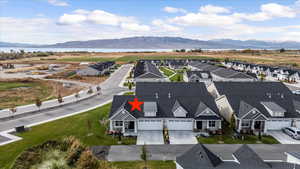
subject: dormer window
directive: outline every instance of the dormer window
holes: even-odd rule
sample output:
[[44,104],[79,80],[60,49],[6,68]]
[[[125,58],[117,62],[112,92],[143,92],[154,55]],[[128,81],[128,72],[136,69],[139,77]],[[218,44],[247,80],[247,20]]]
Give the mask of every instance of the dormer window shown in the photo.
[[145,112],[144,116],[147,117],[155,117],[157,112],[157,106],[156,102],[144,102],[144,114]]
[[261,102],[261,103],[266,109],[272,117],[284,117],[286,110],[284,109],[280,106],[274,102]]

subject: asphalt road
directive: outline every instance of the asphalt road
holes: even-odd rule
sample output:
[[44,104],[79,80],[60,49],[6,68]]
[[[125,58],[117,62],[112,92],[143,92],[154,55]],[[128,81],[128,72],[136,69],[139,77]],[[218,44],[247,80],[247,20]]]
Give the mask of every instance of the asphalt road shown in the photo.
[[[264,160],[271,161],[275,161],[279,160],[282,161],[286,160],[285,152],[300,152],[300,145],[282,145],[274,144],[276,145],[257,144],[248,145]],[[175,160],[177,156],[185,152],[195,145],[147,145],[146,148],[149,155],[149,160]],[[142,146],[137,145],[125,146],[122,145],[118,146],[111,146],[108,153],[107,160],[112,161],[134,161],[141,160],[140,156],[142,148]],[[238,144],[207,144],[206,147],[224,160],[234,160],[232,154],[242,145]],[[97,146],[91,147],[96,152]]]
[[103,93],[99,96],[95,96],[91,98],[72,104],[65,105],[60,107],[49,110],[39,112],[39,113],[27,115],[27,116],[0,122],[0,132],[9,130],[14,128],[17,126],[21,126],[25,125],[26,126],[31,125],[49,120],[54,119],[72,114],[77,112],[81,112],[112,100],[113,96],[126,91],[128,89],[119,87],[119,85],[122,81],[132,66],[133,65],[124,65],[111,75],[109,79],[108,79],[100,85]]

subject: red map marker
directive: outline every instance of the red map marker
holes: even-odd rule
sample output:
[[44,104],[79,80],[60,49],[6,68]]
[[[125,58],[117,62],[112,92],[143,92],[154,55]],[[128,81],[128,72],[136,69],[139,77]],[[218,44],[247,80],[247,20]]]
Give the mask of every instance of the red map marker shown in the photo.
[[128,102],[132,107],[131,106],[131,111],[133,111],[137,109],[139,111],[141,111],[141,105],[145,102],[138,101],[138,98],[134,98],[134,101],[130,102]]

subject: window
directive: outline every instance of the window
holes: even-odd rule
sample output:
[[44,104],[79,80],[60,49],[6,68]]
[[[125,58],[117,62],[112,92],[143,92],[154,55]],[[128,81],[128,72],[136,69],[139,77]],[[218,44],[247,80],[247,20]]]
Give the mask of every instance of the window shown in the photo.
[[242,121],[242,122],[241,126],[244,127],[249,127],[250,125],[251,124],[247,121]]
[[123,121],[115,121],[115,125],[116,127],[120,127],[123,126]]
[[216,127],[216,121],[209,121],[209,127],[212,128]]

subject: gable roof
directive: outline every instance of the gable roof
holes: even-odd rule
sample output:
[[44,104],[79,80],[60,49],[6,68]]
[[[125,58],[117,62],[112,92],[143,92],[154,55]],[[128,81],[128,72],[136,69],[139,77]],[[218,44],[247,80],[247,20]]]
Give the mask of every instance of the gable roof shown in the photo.
[[186,152],[180,156],[176,158],[176,162],[181,165],[184,169],[198,169],[202,166],[204,166],[207,168],[213,168],[221,164],[222,162],[222,160],[216,155],[209,150],[203,145],[202,144],[198,144],[194,146]]
[[285,110],[286,110],[284,117],[275,117],[278,118],[300,118],[300,113],[297,113],[294,104],[293,105],[294,99],[292,92],[282,83],[278,82],[214,82],[215,87],[220,95],[225,95],[229,103],[237,115],[244,114],[247,108],[243,102],[248,104],[255,108],[260,112],[267,118],[273,118],[262,103],[263,102],[274,102]]
[[245,144],[241,146],[237,151],[233,153],[234,155],[241,165],[242,166],[253,166],[251,167],[259,169],[262,168],[271,168],[268,164],[263,161],[257,154],[257,153],[252,150],[248,145]]
[[222,161],[216,154],[212,152],[203,145],[197,144],[187,151],[176,158],[176,163],[180,165],[184,169],[272,169],[292,169],[300,167],[299,165],[295,165],[291,163],[283,162],[266,162],[261,159],[248,145],[243,145],[233,154],[239,162],[231,161]]
[[249,104],[248,105],[245,101],[241,100],[240,103],[239,110],[236,114],[237,117],[241,118],[243,117],[253,109],[255,108]]
[[[161,73],[156,66],[149,61],[138,61],[135,67],[134,74],[134,78],[137,78],[143,76],[143,79],[144,78],[164,78],[164,77]],[[152,76],[150,75],[151,73],[152,75]],[[144,74],[149,74],[147,75]],[[144,76],[142,75],[146,75]]]

